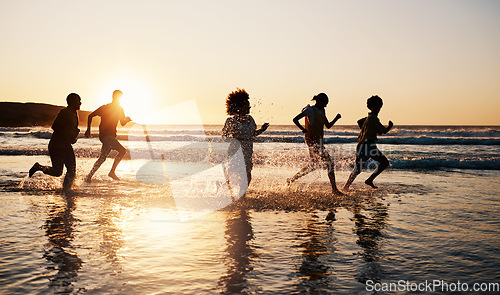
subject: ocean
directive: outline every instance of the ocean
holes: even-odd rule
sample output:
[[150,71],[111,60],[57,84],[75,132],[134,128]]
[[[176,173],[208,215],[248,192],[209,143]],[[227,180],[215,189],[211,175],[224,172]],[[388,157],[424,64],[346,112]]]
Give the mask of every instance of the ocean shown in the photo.
[[[242,198],[229,198],[223,173],[214,171],[222,165],[226,144],[220,137],[221,125],[188,126],[135,125],[119,130],[118,138],[129,152],[116,171],[121,181],[114,181],[107,176],[113,160],[108,158],[89,185],[83,181],[99,154],[101,144],[97,138],[80,138],[74,146],[78,168],[73,193],[66,195],[61,192],[62,179],[36,173],[33,178],[27,178],[28,169],[37,161],[44,165],[50,164],[47,147],[52,131],[45,127],[0,128],[0,294],[361,294],[405,294],[415,292],[430,294],[500,294],[500,126],[396,126],[386,135],[380,137],[378,146],[392,165],[376,179],[377,191],[362,183],[377,165],[370,161],[344,197],[333,197],[325,169],[318,169],[287,187],[286,180],[308,163],[308,152],[301,132],[294,126],[272,126],[255,140],[254,147],[252,181]],[[341,189],[353,167],[358,128],[354,126],[336,126],[325,132],[325,147],[335,161],[337,184]]]

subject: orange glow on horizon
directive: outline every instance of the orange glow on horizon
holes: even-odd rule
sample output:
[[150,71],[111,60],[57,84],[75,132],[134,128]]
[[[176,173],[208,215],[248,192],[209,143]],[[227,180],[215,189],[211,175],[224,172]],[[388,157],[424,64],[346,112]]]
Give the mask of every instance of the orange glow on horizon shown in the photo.
[[102,91],[98,98],[99,100],[99,106],[111,102],[112,94],[114,90],[122,90],[123,95],[120,101],[125,113],[125,116],[129,116],[133,122],[142,123],[147,121],[151,114],[155,112],[157,104],[155,99],[148,86],[144,83],[137,79],[129,77],[120,77],[106,84],[105,88]]

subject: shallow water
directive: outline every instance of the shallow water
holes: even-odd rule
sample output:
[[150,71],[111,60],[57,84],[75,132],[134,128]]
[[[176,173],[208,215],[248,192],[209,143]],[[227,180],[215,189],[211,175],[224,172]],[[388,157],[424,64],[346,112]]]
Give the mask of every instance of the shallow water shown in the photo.
[[[443,280],[447,282],[492,283],[500,283],[500,245],[499,172],[470,170],[428,171],[386,171],[378,178],[379,190],[366,189],[361,185],[364,174],[355,182],[350,196],[343,199],[330,197],[325,171],[317,171],[307,176],[289,189],[284,187],[285,180],[297,169],[256,165],[254,179],[245,198],[222,210],[185,222],[179,221],[174,202],[161,186],[139,184],[123,172],[127,166],[124,161],[122,173],[124,180],[116,183],[106,179],[105,172],[109,167],[102,167],[93,184],[86,186],[78,179],[76,192],[68,197],[59,192],[61,179],[38,175],[25,183],[22,189],[16,188],[33,161],[48,159],[44,156],[1,156],[0,161],[2,169],[0,203],[0,293],[11,294],[56,293],[133,294],[366,294],[367,281],[386,283],[402,280],[418,283],[428,280]],[[83,172],[91,165],[93,159],[77,159]],[[348,172],[342,171],[336,174],[340,184],[345,181]]]

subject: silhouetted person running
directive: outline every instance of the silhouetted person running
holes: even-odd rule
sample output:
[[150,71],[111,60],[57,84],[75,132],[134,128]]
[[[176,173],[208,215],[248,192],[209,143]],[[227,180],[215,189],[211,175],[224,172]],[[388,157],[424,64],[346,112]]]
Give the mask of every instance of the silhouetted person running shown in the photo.
[[[308,106],[299,114],[293,119],[294,124],[305,133],[305,141],[309,149],[310,158],[310,162],[305,166],[295,175],[287,180],[287,183],[290,184],[296,180],[319,168],[318,166],[322,161],[327,165],[328,171],[328,175],[332,188],[333,193],[339,195],[343,195],[337,188],[335,180],[334,166],[334,162],[324,147],[323,139],[324,133],[324,126],[330,128],[342,117],[339,113],[332,122],[329,121],[326,116],[325,108],[329,101],[328,97],[325,93],[321,93],[313,97],[316,102],[314,106]],[[305,128],[300,124],[299,120],[305,117]]]
[[63,190],[68,191],[70,190],[76,174],[76,160],[72,145],[77,141],[77,137],[79,133],[78,124],[79,120],[78,119],[77,110],[79,110],[81,105],[81,99],[79,95],[75,93],[72,93],[67,96],[66,100],[68,106],[60,111],[52,124],[52,128],[54,131],[49,142],[48,149],[52,164],[52,166],[43,166],[36,162],[29,171],[29,177],[31,177],[35,172],[40,171],[48,175],[55,176],[57,177],[62,175],[64,165],[67,170],[63,184]]
[[246,168],[248,185],[251,180],[251,173],[253,166],[252,158],[253,152],[253,138],[267,130],[269,123],[263,124],[261,128],[257,130],[257,126],[251,115],[249,115],[250,111],[249,94],[243,89],[238,89],[229,94],[226,100],[226,104],[227,114],[231,116],[226,121],[222,131],[222,137],[231,137],[236,139],[240,142],[244,158]]
[[353,171],[350,175],[343,189],[347,190],[360,172],[368,159],[371,158],[379,163],[378,167],[373,173],[364,183],[374,188],[378,188],[373,184],[373,180],[385,169],[389,166],[389,161],[376,146],[377,136],[389,132],[393,126],[392,120],[388,122],[388,127],[384,127],[380,122],[378,115],[382,107],[383,103],[382,99],[378,96],[373,96],[367,99],[367,106],[371,111],[368,116],[357,121],[357,123],[361,130],[358,139],[358,143],[356,149],[356,158],[355,167]]
[[87,129],[85,133],[85,137],[90,137],[92,117],[100,116],[101,120],[99,127],[99,138],[102,143],[102,148],[99,157],[85,180],[86,182],[90,182],[94,174],[105,161],[111,150],[117,150],[118,154],[115,158],[114,162],[108,176],[116,180],[119,180],[115,173],[116,168],[126,153],[126,149],[120,144],[116,138],[117,126],[119,120],[122,126],[123,126],[132,120],[128,117],[125,117],[123,109],[120,105],[120,100],[123,94],[120,90],[114,90],[113,95],[112,102],[100,107],[88,116],[88,120]]

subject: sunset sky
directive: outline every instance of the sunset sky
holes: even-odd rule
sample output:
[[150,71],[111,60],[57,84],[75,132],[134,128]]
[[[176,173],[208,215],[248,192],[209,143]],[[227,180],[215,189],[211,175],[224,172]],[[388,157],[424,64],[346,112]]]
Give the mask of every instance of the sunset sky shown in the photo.
[[384,106],[379,116],[384,124],[391,119],[395,124],[434,125],[500,125],[500,0],[347,1],[207,1],[12,1],[0,0],[0,101],[40,102],[62,105],[67,94],[73,92],[80,93],[83,101],[82,109],[91,110],[108,102],[114,89],[121,89],[125,94],[123,105],[127,114],[137,121],[142,120],[146,113],[193,99],[197,102],[202,121],[207,124],[222,124],[225,120],[225,96],[238,87],[246,89],[252,98],[252,112],[258,124],[292,124],[291,119],[319,92],[326,92],[331,100],[326,112],[331,121],[338,112],[343,115],[338,124],[350,125],[366,114],[366,99],[376,93],[384,99]]

